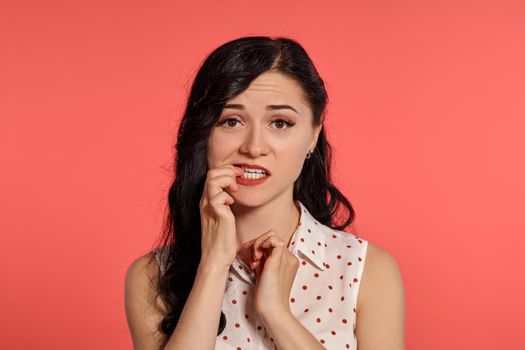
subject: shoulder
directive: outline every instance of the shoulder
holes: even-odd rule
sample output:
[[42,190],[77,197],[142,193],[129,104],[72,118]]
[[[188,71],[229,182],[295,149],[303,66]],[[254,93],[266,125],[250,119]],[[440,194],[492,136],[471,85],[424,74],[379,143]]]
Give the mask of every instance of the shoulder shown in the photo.
[[144,255],[139,257],[132,261],[127,270],[126,275],[126,276],[130,275],[134,275],[135,272],[146,269],[154,271],[153,270],[151,266],[154,261],[156,265],[155,254],[156,250],[153,250]]
[[403,292],[403,285],[401,272],[398,264],[394,257],[386,250],[373,243],[369,242],[367,244],[366,259],[361,280],[360,291],[358,295],[357,306],[357,311],[371,301],[374,302],[373,298],[379,290],[391,293],[397,293],[399,298]]
[[126,292],[135,292],[136,287],[142,287],[151,286],[154,279],[158,277],[158,264],[156,258],[155,251],[150,251],[150,252],[133,260],[129,266],[126,272],[125,278],[125,282]]
[[154,344],[159,345],[165,340],[163,334],[159,332],[159,327],[160,323],[164,317],[166,310],[165,306],[157,295],[156,288],[156,282],[159,273],[159,269],[154,250],[142,256],[137,258],[131,263],[126,272],[125,279],[125,309],[128,324],[135,348],[143,348],[150,347]]
[[[368,241],[366,256],[357,302],[357,335],[363,349],[381,348],[385,343],[396,344],[396,349],[404,349],[403,340],[405,314],[405,296],[401,272],[398,264],[394,257],[386,250]],[[380,333],[381,337],[376,336]]]

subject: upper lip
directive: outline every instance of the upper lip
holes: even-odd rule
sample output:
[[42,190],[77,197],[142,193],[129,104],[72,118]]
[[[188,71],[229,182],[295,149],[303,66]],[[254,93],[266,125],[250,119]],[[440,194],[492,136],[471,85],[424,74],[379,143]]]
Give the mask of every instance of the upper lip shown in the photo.
[[271,175],[271,173],[265,168],[259,165],[255,164],[241,163],[237,163],[239,164],[233,164],[236,166],[250,168],[255,169],[259,169],[264,171],[267,175]]

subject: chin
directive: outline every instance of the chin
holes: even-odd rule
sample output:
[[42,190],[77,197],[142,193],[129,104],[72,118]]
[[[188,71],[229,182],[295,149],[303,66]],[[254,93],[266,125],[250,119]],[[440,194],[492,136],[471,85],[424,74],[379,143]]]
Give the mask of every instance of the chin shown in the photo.
[[286,196],[286,192],[292,191],[292,187],[282,189],[273,187],[272,189],[256,189],[252,187],[248,187],[240,186],[238,191],[229,193],[233,198],[236,202],[231,206],[236,207],[248,207],[253,208],[260,207],[280,198],[278,197]]
[[254,207],[258,207],[266,203],[269,199],[266,193],[261,192],[253,193],[239,193],[243,191],[243,189],[241,189],[235,193],[229,194],[234,198],[235,202],[232,206]]

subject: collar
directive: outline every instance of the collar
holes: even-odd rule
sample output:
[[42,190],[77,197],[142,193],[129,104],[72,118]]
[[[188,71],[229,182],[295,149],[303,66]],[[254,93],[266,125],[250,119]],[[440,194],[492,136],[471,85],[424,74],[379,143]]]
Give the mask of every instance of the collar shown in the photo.
[[300,201],[296,200],[299,205],[301,211],[299,224],[291,239],[289,248],[293,253],[294,250],[299,251],[311,261],[317,267],[322,270],[325,270],[325,237],[323,225],[315,219],[304,205]]
[[[300,217],[298,225],[290,240],[288,248],[293,254],[299,257],[297,253],[299,251],[312,263],[321,270],[325,271],[325,237],[323,225],[315,219],[304,205],[300,201],[296,200],[296,204],[300,211]],[[241,260],[236,257],[231,266],[245,281],[255,284],[256,274]]]

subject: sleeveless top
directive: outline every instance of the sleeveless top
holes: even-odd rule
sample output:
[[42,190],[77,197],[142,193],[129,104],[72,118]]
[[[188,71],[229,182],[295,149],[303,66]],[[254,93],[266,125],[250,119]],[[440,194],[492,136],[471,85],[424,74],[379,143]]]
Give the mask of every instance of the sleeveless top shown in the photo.
[[[357,349],[357,339],[355,334],[356,322],[356,302],[365,261],[368,241],[345,231],[333,229],[317,221],[300,201],[296,201],[301,208],[300,221],[288,244],[288,250],[298,257],[300,263],[290,294],[290,310],[297,320],[327,349]],[[278,349],[269,330],[265,327],[255,308],[254,298],[256,275],[243,261],[236,257],[230,268],[225,286],[222,309],[226,317],[226,327],[216,338],[216,350],[261,350]],[[165,257],[158,248],[154,250],[162,273],[165,269]]]

